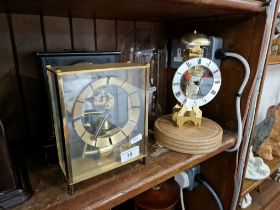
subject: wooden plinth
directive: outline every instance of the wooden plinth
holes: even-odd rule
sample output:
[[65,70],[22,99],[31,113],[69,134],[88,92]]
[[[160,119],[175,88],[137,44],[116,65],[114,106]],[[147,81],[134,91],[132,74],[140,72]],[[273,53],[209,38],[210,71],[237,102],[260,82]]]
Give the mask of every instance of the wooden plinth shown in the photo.
[[206,118],[202,118],[202,122],[200,126],[195,126],[192,124],[186,123],[181,127],[177,127],[175,123],[172,120],[172,115],[166,115],[157,119],[155,123],[154,130],[154,134],[155,138],[159,144],[171,150],[183,153],[194,154],[203,154],[208,153],[215,150],[221,145],[223,132],[222,128],[215,122],[211,120]]

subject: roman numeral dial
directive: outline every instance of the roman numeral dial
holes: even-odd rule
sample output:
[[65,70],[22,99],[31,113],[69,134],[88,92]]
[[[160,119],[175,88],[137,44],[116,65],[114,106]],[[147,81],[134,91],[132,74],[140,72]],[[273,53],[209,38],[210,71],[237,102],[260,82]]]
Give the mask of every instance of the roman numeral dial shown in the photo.
[[181,65],[177,70],[174,75],[172,83],[172,87],[173,93],[178,102],[185,105],[190,107],[197,106],[202,106],[208,103],[217,95],[221,85],[221,74],[218,66],[214,62],[209,59],[205,58],[194,58],[189,60],[188,60]]

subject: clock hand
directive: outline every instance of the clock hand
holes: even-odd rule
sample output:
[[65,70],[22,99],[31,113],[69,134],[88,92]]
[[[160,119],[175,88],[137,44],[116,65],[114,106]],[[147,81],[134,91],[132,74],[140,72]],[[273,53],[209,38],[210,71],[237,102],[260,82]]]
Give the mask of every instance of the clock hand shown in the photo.
[[109,110],[108,109],[105,113],[104,117],[101,122],[98,126],[93,135],[93,139],[91,140],[96,140],[97,137],[101,131],[102,128],[105,122],[106,121],[109,114]]

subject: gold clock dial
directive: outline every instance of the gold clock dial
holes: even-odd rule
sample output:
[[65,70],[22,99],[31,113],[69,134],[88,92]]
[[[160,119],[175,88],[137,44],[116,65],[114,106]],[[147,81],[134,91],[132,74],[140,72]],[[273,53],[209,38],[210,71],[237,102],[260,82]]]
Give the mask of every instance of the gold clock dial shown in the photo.
[[140,114],[140,99],[135,87],[127,82],[127,81],[117,77],[112,76],[110,77],[104,77],[90,83],[84,88],[74,102],[73,111],[73,124],[77,134],[85,143],[95,147],[106,147],[118,144],[127,138],[132,132],[137,124]]

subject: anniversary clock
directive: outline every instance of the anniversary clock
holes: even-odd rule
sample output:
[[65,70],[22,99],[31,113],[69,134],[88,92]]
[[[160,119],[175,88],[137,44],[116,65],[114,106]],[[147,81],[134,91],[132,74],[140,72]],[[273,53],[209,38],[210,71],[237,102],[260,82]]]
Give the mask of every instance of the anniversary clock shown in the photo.
[[[176,122],[178,126],[182,126],[183,121],[193,121],[195,125],[201,125],[201,111],[199,110],[199,106],[203,106],[212,100],[216,95],[220,88],[221,82],[221,76],[220,71],[217,65],[209,59],[205,58],[192,58],[181,65],[176,72],[173,79],[172,86],[173,93],[177,100],[181,104],[174,107],[174,112],[173,118]],[[191,117],[192,111],[195,116]],[[178,117],[182,116],[182,118]],[[180,111],[177,110],[180,109]]]
[[198,108],[208,103],[217,95],[221,85],[221,74],[218,65],[211,59],[204,57],[206,49],[211,45],[211,41],[205,35],[193,33],[195,34],[187,34],[182,37],[181,41],[185,46],[183,50],[176,50],[176,52],[182,52],[181,58],[176,57],[176,61],[181,60],[183,61],[175,73],[172,82],[172,90],[174,95],[178,102],[173,109],[172,116],[170,115],[160,117],[155,123],[155,138],[160,144],[170,149],[184,153],[199,154],[210,152],[220,146],[222,138],[222,130],[220,126],[212,120],[202,117],[202,111]]
[[147,138],[148,83],[147,81],[149,66],[130,64],[106,64],[96,65],[87,65],[64,67],[54,67],[48,66],[48,74],[50,93],[52,100],[52,107],[54,115],[54,124],[57,142],[59,161],[62,170],[66,176],[70,187],[70,194],[73,189],[73,184],[95,176],[146,156]]

